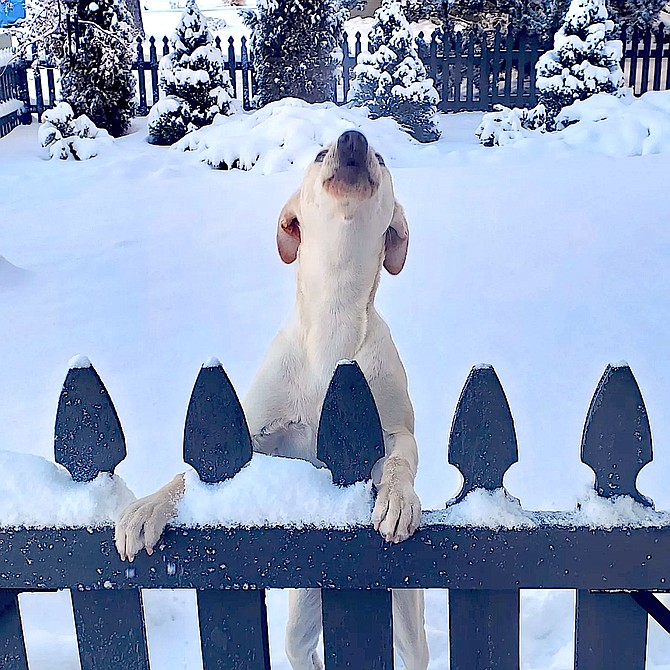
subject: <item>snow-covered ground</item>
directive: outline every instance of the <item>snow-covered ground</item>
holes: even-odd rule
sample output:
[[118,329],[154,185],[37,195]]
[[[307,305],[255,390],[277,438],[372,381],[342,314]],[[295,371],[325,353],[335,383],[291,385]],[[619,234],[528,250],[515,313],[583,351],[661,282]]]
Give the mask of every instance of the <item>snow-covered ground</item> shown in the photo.
[[[335,108],[294,106],[293,121],[284,108],[266,116],[267,127],[238,140],[259,145],[272,169],[215,171],[202,162],[202,154],[147,145],[145,121],[136,120],[130,133],[85,162],[45,160],[37,138],[37,125],[17,128],[0,142],[0,449],[51,458],[56,402],[71,356],[89,355],[115,402],[127,439],[128,457],[117,471],[137,496],[149,493],[182,469],[181,441],[187,402],[201,364],[218,355],[240,395],[245,392],[272,336],[285,320],[293,299],[293,269],[280,263],[274,244],[277,213],[300,181],[301,169],[320,143],[359,123],[387,160],[410,222],[411,242],[407,265],[398,277],[383,276],[377,301],[404,359],[416,412],[421,459],[417,487],[426,509],[439,508],[459,490],[460,475],[446,463],[446,447],[453,408],[472,364],[493,363],[504,386],[516,422],[520,460],[506,475],[506,487],[528,509],[572,510],[592,485],[593,473],[579,461],[580,434],[589,402],[607,362],[629,361],[650,411],[656,458],[639,476],[639,490],[654,499],[659,510],[670,510],[670,412],[670,297],[667,176],[670,172],[668,94],[655,94],[640,104],[611,111],[606,126],[592,113],[570,131],[551,137],[531,137],[502,148],[484,149],[473,135],[483,116],[475,112],[441,117],[443,138],[432,146],[419,146],[387,123],[340,115]],[[523,594],[522,651],[524,670],[567,670],[572,667],[572,592],[532,592]],[[152,670],[179,670],[200,667],[193,593],[145,592]],[[73,670],[78,667],[69,598],[64,593],[21,596],[31,670]],[[446,600],[442,592],[427,595],[432,670],[448,668]],[[269,599],[273,667],[288,670],[283,653],[284,592],[271,592]],[[670,639],[652,621],[648,654],[650,670],[670,670]],[[301,145],[291,165],[285,140],[298,127]],[[5,457],[6,470],[23,461]]]

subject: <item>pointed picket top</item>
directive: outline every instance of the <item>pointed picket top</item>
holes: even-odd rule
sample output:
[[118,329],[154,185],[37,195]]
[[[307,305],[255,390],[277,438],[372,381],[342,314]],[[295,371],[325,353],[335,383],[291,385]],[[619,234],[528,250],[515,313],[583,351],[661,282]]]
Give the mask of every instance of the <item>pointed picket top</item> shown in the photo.
[[317,457],[328,466],[332,473],[334,483],[340,487],[371,479],[372,466],[384,455],[383,435],[378,411],[368,384],[356,361],[341,361],[337,366],[326,394],[318,428],[317,445]]
[[583,430],[581,450],[582,461],[594,470],[595,476],[595,489],[600,496],[608,498],[615,496],[627,495],[646,506],[653,506],[653,502],[636,489],[636,479],[642,468],[652,460],[653,456],[650,426],[644,401],[632,371],[625,362],[615,365],[608,365],[598,385],[590,405]]
[[70,360],[69,369],[59,399],[55,428],[54,454],[56,462],[62,464],[70,473],[75,481],[92,481],[101,472],[113,473],[115,468],[126,456],[125,440],[119,419],[111,399],[102,381],[88,359],[83,356],[78,356]]
[[185,462],[193,466],[204,483],[215,483],[234,477],[252,458],[252,444],[245,416],[237,396],[220,362],[214,358],[203,365],[197,378],[192,393],[185,422],[183,452]]
[[449,504],[460,502],[468,493],[477,488],[492,490],[503,488],[503,478],[507,470],[518,461],[518,450],[513,418],[503,389],[493,367],[488,365],[473,367],[467,379],[458,402],[451,428],[448,450],[448,461],[459,469],[463,478],[462,490]]

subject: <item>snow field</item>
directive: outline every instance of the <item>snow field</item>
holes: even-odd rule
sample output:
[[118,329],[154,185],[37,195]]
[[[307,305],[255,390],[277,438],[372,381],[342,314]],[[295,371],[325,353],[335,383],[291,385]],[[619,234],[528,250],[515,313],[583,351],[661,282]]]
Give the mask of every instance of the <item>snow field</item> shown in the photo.
[[[436,145],[421,147],[382,123],[371,141],[388,162],[412,229],[408,263],[399,277],[382,277],[377,305],[389,324],[408,373],[421,459],[416,487],[426,509],[439,509],[460,490],[460,474],[445,461],[451,415],[471,366],[492,362],[502,382],[516,423],[520,460],[506,475],[505,485],[527,510],[573,510],[592,485],[593,473],[579,462],[580,435],[588,405],[607,362],[629,360],[649,411],[656,458],[639,476],[638,490],[654,499],[658,510],[668,510],[670,362],[666,350],[670,326],[666,179],[670,158],[666,142],[658,141],[656,153],[610,151],[590,132],[570,143],[564,134],[531,138],[497,149],[482,148],[474,135],[482,114],[441,116],[443,136]],[[54,411],[70,357],[79,352],[90,357],[112,396],[127,438],[128,457],[116,470],[137,496],[150,493],[184,468],[181,455],[183,424],[191,388],[202,362],[218,355],[239,394],[244,395],[274,333],[286,319],[294,297],[293,270],[280,263],[274,245],[277,212],[300,182],[301,167],[326,136],[301,138],[301,154],[292,165],[275,153],[276,171],[211,170],[197,153],[148,146],[144,121],[135,120],[132,131],[87,162],[41,160],[36,125],[18,128],[0,141],[0,255],[0,314],[6,315],[0,333],[0,446],[10,451],[52,459]],[[530,592],[523,597],[522,653],[524,670],[567,670],[572,667],[572,593]],[[146,593],[153,670],[199,667],[192,593]],[[69,670],[77,667],[67,594],[21,596],[32,670]],[[448,668],[446,607],[443,593],[428,593],[428,621],[433,670]],[[288,670],[282,647],[285,593],[271,592],[269,603],[274,668]],[[668,670],[670,644],[651,623],[649,670]],[[644,120],[641,101],[612,123],[612,135]],[[295,107],[295,122],[307,128],[322,111]],[[278,148],[266,138],[277,130],[273,123],[253,140],[270,153]],[[344,123],[323,115],[316,127],[332,127],[333,139]],[[666,109],[662,93],[655,105],[660,132]],[[602,120],[592,120],[582,128],[599,128]]]

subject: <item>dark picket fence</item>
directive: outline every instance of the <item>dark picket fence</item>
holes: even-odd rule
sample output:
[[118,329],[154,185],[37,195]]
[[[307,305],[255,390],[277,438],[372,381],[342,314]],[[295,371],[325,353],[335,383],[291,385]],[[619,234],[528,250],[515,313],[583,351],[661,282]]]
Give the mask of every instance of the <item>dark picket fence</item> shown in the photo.
[[[475,31],[468,33],[447,33],[437,30],[427,39],[422,32],[417,37],[418,52],[439,94],[438,108],[446,112],[491,110],[495,104],[522,107],[536,105],[535,66],[541,54],[552,46],[548,43],[543,43],[535,36],[497,29],[493,31]],[[624,44],[622,65],[628,84],[638,96],[650,90],[670,90],[670,30],[662,24],[657,29],[644,31],[621,28],[620,37]],[[134,67],[137,77],[138,115],[143,116],[162,95],[159,85],[158,64],[161,56],[169,53],[169,39],[151,37],[144,42],[138,37]],[[22,87],[22,99],[30,104],[30,111],[41,117],[43,111],[54,106],[57,98],[57,72],[34,52],[30,60],[35,64],[25,72],[26,63],[12,67],[13,76],[30,83],[30,91]],[[244,109],[250,109],[255,91],[254,70],[246,38],[237,43],[231,36],[224,45],[217,36],[216,47],[221,48],[236,98],[241,99]],[[346,32],[342,46],[343,59],[335,88],[335,103],[345,104],[349,90],[353,68],[362,49],[362,37],[359,31],[353,37],[353,44]],[[10,120],[0,120],[0,134],[3,127],[11,129],[18,122],[15,116]],[[7,92],[2,89],[3,74],[0,78],[0,102],[6,100]]]
[[[28,98],[28,86],[26,68],[22,63],[12,63],[5,65],[0,65],[0,104],[4,103],[23,102]],[[7,113],[0,112],[0,137],[4,137],[13,129],[23,123],[30,123],[30,113],[24,102],[23,108],[13,109]]]
[[[537,522],[536,528],[496,529],[448,526],[440,511],[424,513],[423,525],[412,538],[398,545],[386,544],[370,526],[341,530],[313,528],[167,528],[154,555],[139,554],[132,565],[120,561],[113,543],[113,528],[0,528],[0,666],[5,670],[28,670],[17,595],[24,592],[70,589],[82,668],[101,670],[148,670],[148,655],[140,588],[183,588],[196,589],[204,670],[270,669],[265,589],[307,587],[323,589],[324,646],[327,670],[350,668],[392,669],[391,588],[448,588],[451,670],[519,670],[519,617],[520,589],[577,589],[575,670],[644,670],[649,614],[670,633],[670,614],[652,592],[670,592],[670,526],[602,529],[581,525],[570,512],[527,513]],[[651,432],[644,402],[629,366],[606,367],[587,413],[581,448],[582,461],[593,469],[598,497],[630,496],[647,507],[653,504],[635,488],[638,472],[652,460]],[[504,391],[492,366],[478,366],[471,371],[458,402],[449,437],[448,459],[464,476],[458,500],[477,488],[501,490],[506,471],[518,458],[515,428]],[[59,400],[55,431],[55,460],[65,466],[76,481],[90,481],[101,472],[111,472],[126,457],[124,434],[110,397],[94,368],[70,369]],[[251,441],[242,409],[222,366],[201,368],[192,393],[184,433],[184,458],[207,483],[233,477],[252,457]],[[337,367],[325,399],[318,434],[318,457],[331,469],[335,484],[344,485],[370,478],[370,468],[383,452],[380,420],[366,381],[356,363]]]

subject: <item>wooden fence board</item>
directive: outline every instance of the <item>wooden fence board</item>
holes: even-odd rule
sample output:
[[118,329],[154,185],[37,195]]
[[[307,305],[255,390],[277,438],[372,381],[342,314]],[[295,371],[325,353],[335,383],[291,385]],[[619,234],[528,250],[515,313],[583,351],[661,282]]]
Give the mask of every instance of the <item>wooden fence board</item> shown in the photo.
[[577,597],[576,631],[575,640],[575,670],[645,670],[647,633],[647,613],[627,593],[593,593],[583,590],[578,590]]
[[0,669],[5,670],[28,670],[27,658],[19,610],[18,597],[18,592],[11,590],[0,590]]
[[269,644],[265,590],[201,590],[197,592],[200,635],[203,663],[203,670],[270,670]]
[[387,590],[331,590],[326,589],[322,593],[325,669],[330,670],[393,670],[392,624],[391,614],[392,608],[391,592]]
[[450,590],[449,602],[450,669],[455,670],[519,670],[519,590],[472,590]]
[[71,594],[82,670],[149,670],[146,636],[140,590],[136,589],[123,591],[105,589],[96,591],[85,591],[73,590]]

